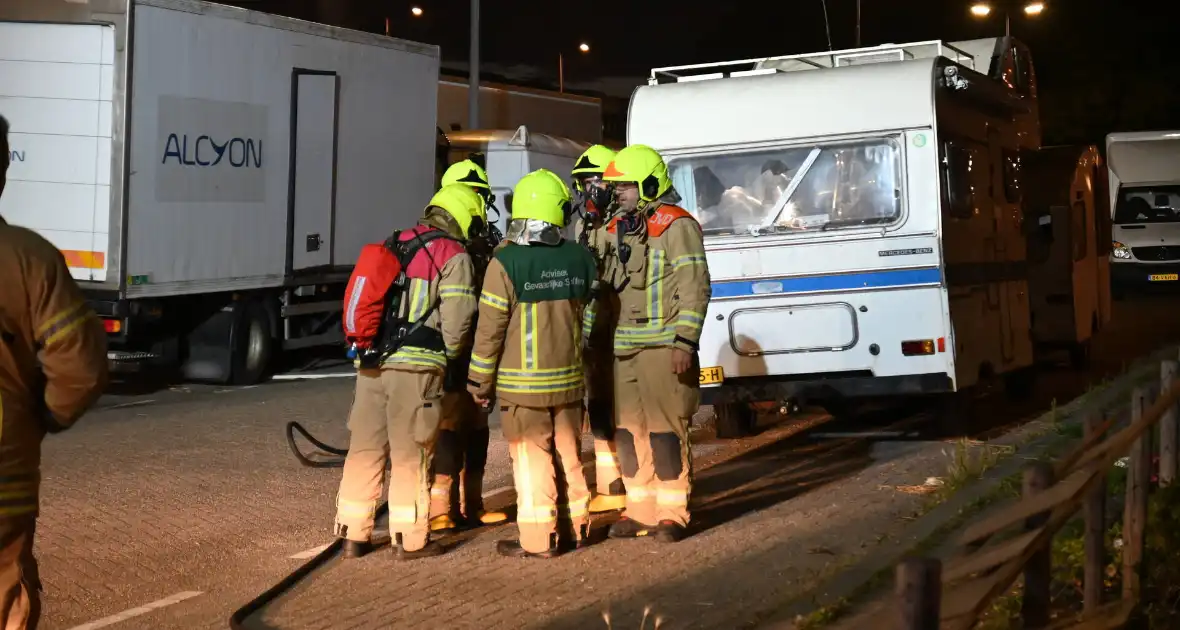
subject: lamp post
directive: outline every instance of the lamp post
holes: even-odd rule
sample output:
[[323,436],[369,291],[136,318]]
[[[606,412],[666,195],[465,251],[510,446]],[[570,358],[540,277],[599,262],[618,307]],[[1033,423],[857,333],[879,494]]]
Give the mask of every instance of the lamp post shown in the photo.
[[480,0],[471,0],[470,37],[469,70],[468,101],[468,129],[479,129],[480,73],[480,58],[479,41],[480,19],[479,11],[480,7]]
[[[559,67],[559,93],[564,93],[564,53],[560,51],[558,55]],[[579,44],[578,49],[582,54],[587,54],[590,50],[589,43],[583,42]]]
[[[1046,10],[1046,3],[1039,1],[1021,2],[1021,9],[1027,17],[1035,17],[1040,15]],[[984,19],[990,16],[993,10],[993,3],[985,2],[977,2],[970,7],[971,14],[977,18]],[[1004,13],[1005,25],[1005,36],[1010,36],[1010,9],[1014,7],[1012,2],[1002,2],[1000,5]]]

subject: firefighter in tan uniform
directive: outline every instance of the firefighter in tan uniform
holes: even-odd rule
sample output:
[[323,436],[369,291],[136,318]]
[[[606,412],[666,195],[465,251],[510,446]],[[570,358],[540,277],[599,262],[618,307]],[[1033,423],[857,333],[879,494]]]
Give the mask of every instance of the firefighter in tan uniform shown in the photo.
[[698,343],[711,290],[700,225],[687,211],[673,204],[679,200],[662,157],[648,146],[632,144],[619,152],[602,177],[614,186],[618,212],[606,228],[616,245],[608,258],[606,278],[618,295],[619,311],[614,337],[615,369],[615,408],[618,424],[616,442],[627,495],[624,517],[611,526],[610,536],[620,538],[653,534],[660,540],[672,542],[682,538],[690,517],[688,509],[692,472],[688,427],[699,405],[699,380]]
[[580,459],[580,438],[583,415],[584,379],[582,358],[584,315],[596,274],[595,261],[585,248],[562,237],[570,200],[569,189],[557,174],[542,168],[521,178],[514,190],[512,219],[504,246],[498,249],[487,270],[480,298],[480,312],[469,372],[470,390],[481,403],[498,396],[502,427],[511,455],[517,499],[518,540],[499,541],[497,548],[501,555],[548,558],[557,555],[569,543],[580,546],[587,535],[589,493]]
[[[462,355],[451,362],[444,385],[441,423],[434,462],[434,479],[431,489],[430,526],[431,532],[448,533],[461,526],[498,523],[508,520],[504,512],[484,510],[483,502],[483,482],[490,436],[488,413],[477,406],[466,388],[467,367],[471,348],[466,348]],[[483,198],[487,209],[495,202],[485,170],[469,158],[451,165],[442,176],[441,185],[462,184],[468,186]],[[480,287],[493,246],[498,244],[497,232],[484,242],[474,238],[469,244],[468,252],[472,259],[474,273],[473,286]]]
[[469,342],[476,301],[472,263],[464,245],[475,232],[486,229],[486,215],[482,198],[465,185],[445,186],[434,195],[417,226],[399,233],[400,242],[420,237],[434,238],[415,254],[404,270],[410,282],[401,300],[398,318],[410,331],[405,340],[383,359],[380,369],[358,371],[355,398],[348,422],[351,438],[337,500],[336,535],[345,539],[345,557],[363,556],[369,546],[387,462],[390,466],[388,508],[390,529],[399,558],[408,559],[438,555],[444,550],[437,542],[429,541],[430,472],[441,420],[444,375],[449,360],[457,358]]
[[[594,308],[589,311],[593,318],[584,363],[586,374],[588,424],[594,439],[596,490],[589,507],[591,514],[621,509],[625,506],[625,488],[619,468],[614,438],[616,426],[613,402],[613,353],[611,349],[612,327],[617,309],[617,296],[611,291],[598,291],[596,295]],[[578,158],[571,173],[579,218],[575,228],[580,243],[594,255],[600,275],[610,248],[606,224],[611,208],[610,188],[601,179],[602,173],[615,156],[615,151],[602,145],[593,145]]]
[[[33,548],[38,499],[41,443],[47,433],[55,433],[71,427],[99,396],[107,380],[106,335],[101,323],[86,303],[59,250],[32,231],[8,225],[0,217],[0,630],[36,629],[40,616],[40,583]],[[10,152],[7,137],[8,123],[0,116],[0,196],[4,190]]]

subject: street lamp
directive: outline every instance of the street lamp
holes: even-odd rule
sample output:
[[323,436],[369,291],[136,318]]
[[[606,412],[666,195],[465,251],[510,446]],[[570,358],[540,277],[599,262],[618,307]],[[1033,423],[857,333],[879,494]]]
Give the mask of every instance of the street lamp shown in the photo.
[[[418,18],[423,16],[423,9],[418,6],[411,6],[410,12],[412,16]],[[386,37],[391,36],[391,20],[388,16],[384,18],[385,30]]]
[[[559,52],[559,92],[564,93],[564,56],[562,52]],[[586,54],[590,51],[589,43],[583,42],[579,44],[578,49],[581,53]]]
[[[1046,6],[1044,2],[1035,1],[1023,3],[1022,10],[1026,16],[1033,17],[1041,15],[1045,10]],[[978,18],[986,18],[991,14],[992,10],[991,4],[983,2],[977,2],[970,7],[970,11],[972,15]],[[1005,35],[1010,36],[1010,17],[1007,6],[1003,7],[1005,22]]]

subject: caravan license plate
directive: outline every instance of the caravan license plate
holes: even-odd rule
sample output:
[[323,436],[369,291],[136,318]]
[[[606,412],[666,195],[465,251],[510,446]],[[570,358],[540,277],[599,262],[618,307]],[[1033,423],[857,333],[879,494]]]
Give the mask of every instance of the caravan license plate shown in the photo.
[[1180,274],[1154,274],[1149,276],[1149,281],[1155,282],[1158,281],[1176,281],[1180,278]]
[[724,380],[723,368],[719,367],[700,368],[699,384],[703,385],[718,384]]

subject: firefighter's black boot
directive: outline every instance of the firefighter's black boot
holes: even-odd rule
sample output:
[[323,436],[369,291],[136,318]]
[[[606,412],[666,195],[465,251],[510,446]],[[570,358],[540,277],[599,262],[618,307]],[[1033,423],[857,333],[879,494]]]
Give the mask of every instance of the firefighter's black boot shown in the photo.
[[686,528],[678,523],[670,520],[663,520],[659,522],[654,531],[654,537],[661,542],[677,542],[685,538]]
[[359,558],[365,555],[370,551],[372,546],[369,541],[357,541],[344,539],[342,547],[342,557],[345,559],[354,559]]
[[525,551],[518,540],[506,540],[498,541],[497,546],[497,550],[500,555],[508,557],[534,558],[541,559],[550,559],[562,554],[558,546],[556,533],[550,536],[550,548],[544,552],[534,553]]
[[608,535],[612,538],[634,538],[648,535],[654,528],[634,520],[627,517],[623,517],[611,525]]
[[402,534],[397,534],[395,538],[396,559],[403,561],[432,557],[441,555],[446,551],[437,541],[430,541],[421,549],[414,551],[406,551],[402,543]]

